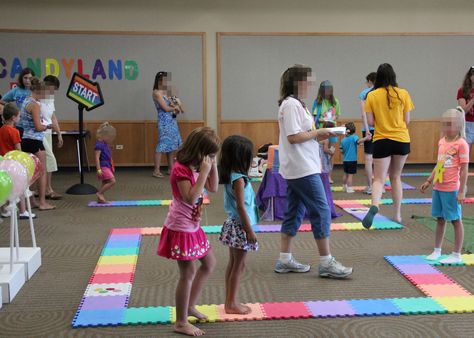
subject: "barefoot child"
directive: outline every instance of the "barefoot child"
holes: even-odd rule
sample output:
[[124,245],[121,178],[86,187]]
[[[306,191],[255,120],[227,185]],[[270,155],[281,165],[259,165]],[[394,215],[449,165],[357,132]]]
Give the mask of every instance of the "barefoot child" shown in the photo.
[[[205,332],[188,322],[188,316],[192,316],[204,321],[207,317],[195,308],[203,286],[215,266],[215,257],[205,233],[200,226],[203,191],[216,192],[218,188],[218,172],[215,157],[219,149],[219,139],[211,128],[204,127],[193,130],[183,145],[178,151],[176,161],[172,169],[170,179],[173,196],[173,200],[163,227],[158,248],[158,255],[170,259],[176,260],[179,270],[179,278],[176,288],[175,298],[176,306],[176,322],[173,328],[176,332],[192,336],[201,336]],[[197,269],[194,261],[200,260],[201,264]]]
[[244,269],[246,256],[248,251],[256,251],[258,247],[257,239],[252,227],[258,223],[258,212],[255,195],[248,174],[253,158],[253,144],[249,139],[236,135],[227,137],[222,145],[220,165],[220,171],[221,183],[225,184],[224,201],[224,207],[228,217],[223,226],[219,239],[224,245],[229,246],[229,260],[226,272],[226,289],[225,312],[231,314],[248,314],[252,310],[248,307],[238,302],[237,297],[241,275]]
[[115,185],[114,167],[110,145],[114,141],[116,134],[115,128],[107,122],[104,122],[97,131],[97,139],[95,147],[95,158],[98,178],[101,182],[101,186],[96,194],[98,203],[107,203],[104,193]]
[[432,216],[437,218],[437,222],[434,251],[426,258],[429,260],[438,260],[441,255],[441,248],[446,225],[446,221],[451,221],[454,227],[455,239],[455,248],[451,255],[450,255],[439,262],[446,264],[462,262],[461,255],[464,233],[462,219],[461,206],[465,197],[465,189],[468,175],[469,155],[469,148],[465,138],[464,115],[460,110],[453,109],[449,109],[442,116],[442,128],[443,136],[438,144],[438,161],[436,166],[429,178],[423,184],[420,189],[423,193],[433,182],[435,183],[432,194]]

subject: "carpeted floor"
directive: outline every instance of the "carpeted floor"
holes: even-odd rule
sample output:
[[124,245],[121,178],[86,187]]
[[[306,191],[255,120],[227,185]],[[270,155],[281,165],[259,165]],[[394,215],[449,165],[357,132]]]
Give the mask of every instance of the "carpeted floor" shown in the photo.
[[[168,207],[86,208],[91,196],[67,196],[57,202],[58,210],[40,213],[36,222],[37,240],[43,251],[43,266],[23,288],[11,304],[4,305],[0,312],[0,337],[6,337],[173,337],[171,326],[136,326],[78,329],[72,329],[70,325],[110,228],[129,227],[161,226]],[[430,216],[430,205],[403,205],[405,229],[381,231],[338,231],[331,234],[333,255],[344,264],[355,266],[352,279],[343,281],[320,279],[315,274],[318,257],[311,233],[298,234],[294,253],[298,260],[313,264],[313,270],[306,274],[277,275],[272,270],[279,251],[279,234],[259,234],[260,251],[249,255],[246,273],[242,281],[241,300],[245,302],[324,300],[389,297],[414,297],[423,295],[383,259],[383,255],[422,254],[432,251],[434,236],[431,230],[411,219],[412,214]],[[287,320],[202,324],[209,337],[461,337],[474,337],[474,314],[435,315]],[[155,256],[159,237],[145,237],[142,243],[130,306],[174,305],[174,291],[177,274],[175,263]],[[168,181],[152,178],[150,169],[120,170],[117,175],[118,184],[108,196],[112,199],[167,199],[171,197]],[[227,261],[226,250],[217,240],[217,235],[208,235],[218,258],[218,264],[202,294],[200,304],[221,304],[224,299],[223,277]],[[474,269],[470,267],[447,267],[442,269],[469,291],[474,292]],[[211,196],[212,204],[207,208],[209,224],[221,224],[225,218],[221,191]],[[78,180],[77,175],[70,173],[57,173],[54,178],[55,185],[60,193]],[[9,227],[5,221],[0,227],[0,246],[8,246]],[[20,221],[20,238],[24,245],[30,244],[26,221]],[[354,199],[366,196],[359,193],[352,194],[334,193],[334,199]],[[405,182],[418,186],[424,178],[406,176]],[[416,191],[405,191],[405,197],[427,197]],[[464,207],[465,216],[474,216],[474,207]],[[350,215],[343,215],[336,222],[355,221]],[[391,206],[382,206],[382,213],[391,217]],[[359,171],[355,184],[363,184],[363,172]],[[429,167],[408,168],[407,170],[429,171]],[[339,169],[334,176],[339,184],[342,176]],[[452,250],[452,243],[446,240],[445,250]],[[96,183],[92,174],[86,180]],[[470,191],[474,191],[474,184],[470,181]]]

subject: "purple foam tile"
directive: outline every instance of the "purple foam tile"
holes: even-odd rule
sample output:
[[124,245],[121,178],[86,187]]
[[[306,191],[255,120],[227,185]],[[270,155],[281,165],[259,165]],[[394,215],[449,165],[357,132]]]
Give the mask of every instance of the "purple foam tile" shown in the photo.
[[99,296],[87,297],[83,298],[83,301],[81,306],[81,310],[94,310],[107,309],[126,308],[128,305],[128,296],[124,295],[120,296]]
[[88,207],[108,207],[112,205],[111,203],[99,203],[95,201],[92,201],[88,203]]
[[316,301],[304,302],[313,316],[314,317],[336,317],[355,316],[356,313],[349,302],[344,300],[338,300],[334,301]]
[[111,234],[108,239],[108,241],[139,241],[141,237],[141,235],[139,234]]
[[260,225],[259,226],[259,232],[280,232],[281,228],[281,224],[264,224]]
[[441,272],[432,266],[427,264],[426,265],[408,264],[404,264],[398,265],[398,263],[395,267],[401,273],[405,275],[410,274],[412,275],[417,274],[438,274]]

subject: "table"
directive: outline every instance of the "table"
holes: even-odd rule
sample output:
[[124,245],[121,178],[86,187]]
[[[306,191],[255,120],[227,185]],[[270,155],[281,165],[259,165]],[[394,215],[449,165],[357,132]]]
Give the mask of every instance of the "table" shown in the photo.
[[[69,130],[67,131],[61,131],[61,135],[64,137],[68,137],[66,136],[73,137],[76,141],[76,149],[78,164],[78,169],[80,173],[82,170],[82,164],[81,162],[79,149],[80,145],[80,132],[77,130]],[[87,144],[86,137],[90,135],[90,131],[88,130],[84,130],[82,136],[83,143],[82,145],[85,152],[85,158],[87,165],[88,171],[90,171],[90,167],[87,150]],[[57,135],[57,133],[53,131],[53,135]]]
[[[278,219],[283,220],[287,205],[286,199],[287,185],[285,180],[278,172],[274,172],[271,170],[267,170],[257,193],[257,205],[259,209],[263,211],[262,220],[273,220]],[[334,218],[341,216],[338,212],[337,214],[333,201],[328,175],[326,174],[321,174],[321,179],[325,188],[326,196],[331,212],[331,217]],[[307,218],[308,214],[306,211],[305,218]]]

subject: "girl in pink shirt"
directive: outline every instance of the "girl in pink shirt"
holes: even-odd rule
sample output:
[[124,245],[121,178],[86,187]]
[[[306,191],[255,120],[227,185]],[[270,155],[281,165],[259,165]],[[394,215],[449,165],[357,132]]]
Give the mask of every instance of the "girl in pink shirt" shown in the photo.
[[[202,336],[204,332],[187,321],[189,315],[204,321],[207,317],[195,308],[200,293],[205,282],[215,266],[215,258],[206,235],[200,226],[200,219],[204,188],[211,192],[216,192],[218,187],[218,175],[215,157],[220,147],[220,143],[215,131],[206,127],[193,130],[183,145],[177,153],[177,161],[173,166],[170,178],[173,198],[160,238],[158,249],[158,255],[177,261],[180,277],[177,284],[175,297],[176,305],[176,322],[173,328],[176,332],[192,336]],[[194,260],[200,260],[201,264],[196,270]]]
[[462,221],[461,205],[463,204],[468,173],[469,157],[469,147],[465,139],[464,114],[461,108],[447,110],[442,116],[442,131],[443,135],[438,144],[438,161],[436,166],[432,173],[425,183],[420,188],[423,193],[433,182],[435,183],[432,194],[432,216],[437,218],[437,222],[434,251],[426,258],[429,260],[438,260],[441,255],[441,248],[445,229],[446,221],[451,221],[454,227],[455,239],[455,248],[451,255],[439,261],[444,264],[461,263],[461,255],[464,233]]

